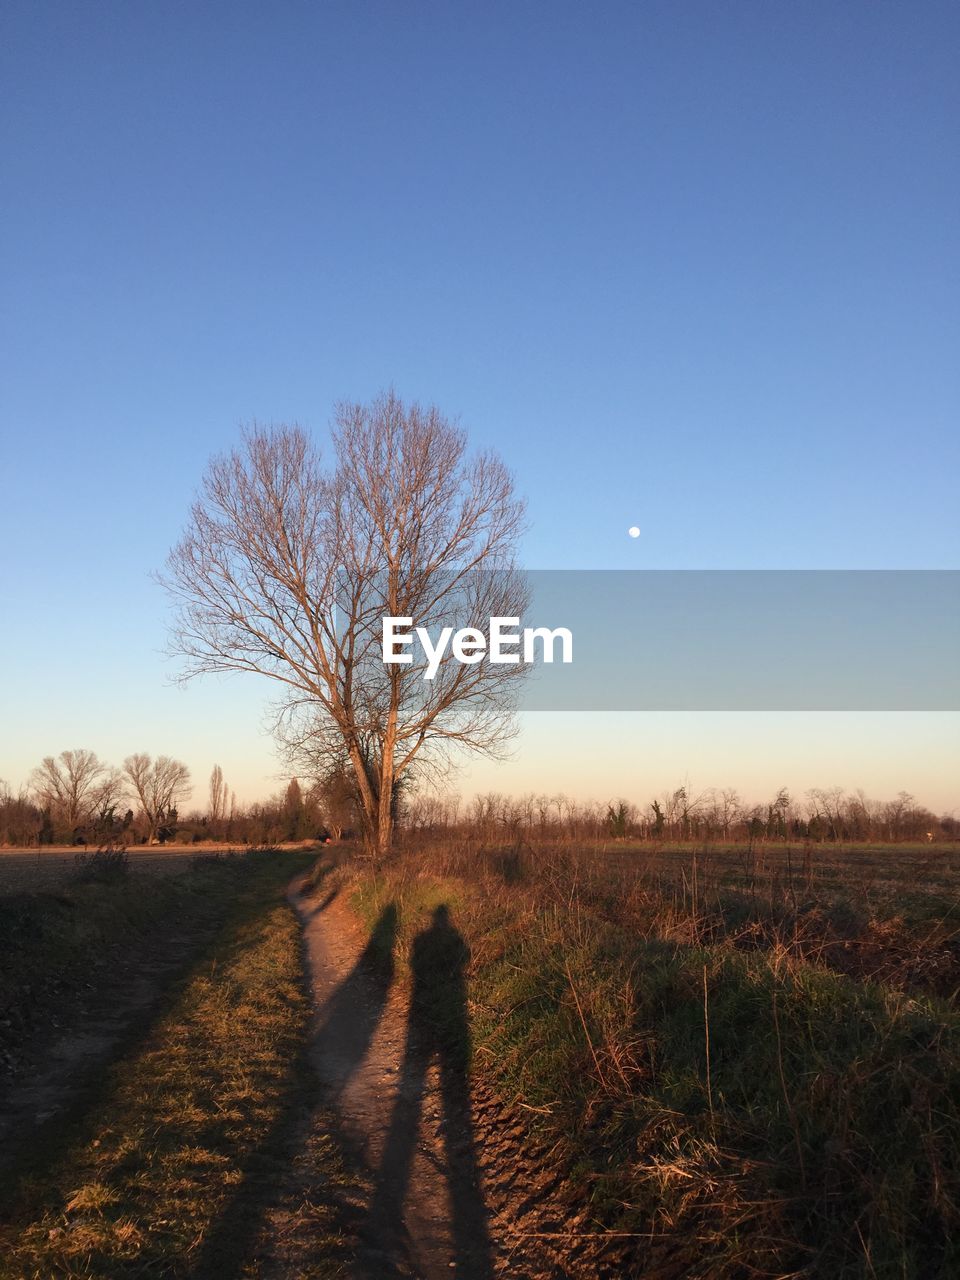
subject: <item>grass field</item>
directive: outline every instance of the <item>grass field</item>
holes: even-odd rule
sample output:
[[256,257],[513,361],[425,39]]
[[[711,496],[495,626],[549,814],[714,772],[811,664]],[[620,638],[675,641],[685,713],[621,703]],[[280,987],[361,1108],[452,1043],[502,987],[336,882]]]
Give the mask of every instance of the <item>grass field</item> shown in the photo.
[[[455,840],[421,842],[376,866],[347,852],[324,857],[318,903],[345,896],[372,934],[385,912],[396,920],[396,981],[403,984],[411,946],[443,904],[469,947],[467,1025],[452,1004],[449,1021],[469,1049],[471,1076],[525,1119],[528,1147],[563,1174],[580,1232],[615,1233],[631,1254],[624,1274],[660,1277],[946,1280],[960,1272],[960,894],[960,855],[955,847],[662,845],[484,846],[467,833]],[[181,856],[177,869],[71,860],[55,890],[0,895],[0,1114],[14,1117],[0,1150],[0,1278],[338,1275],[354,1266],[365,1194],[304,1060],[310,1010],[298,922],[282,894],[291,877],[313,861],[308,852],[255,851],[236,856]],[[101,1057],[53,1071],[64,1045],[96,1040],[107,1026]],[[64,1096],[50,1119],[33,1125],[39,1089],[49,1072]],[[431,1018],[444,1023],[443,990],[431,994]]]
[[849,845],[772,843],[759,845],[626,843],[612,841],[587,850],[571,848],[481,851],[481,856],[509,879],[514,864],[529,878],[556,879],[613,921],[628,918],[665,939],[690,943],[727,943],[741,950],[761,949],[914,990],[955,998],[960,982],[960,848],[954,844]]
[[[56,948],[42,926],[27,933],[18,952],[22,973],[38,965],[56,969],[110,939],[117,945],[128,933],[149,933],[157,912],[168,924],[172,916],[197,942],[189,963],[165,992],[151,1024],[114,1061],[81,1106],[29,1148],[6,1179],[0,1241],[0,1277],[239,1274],[287,1154],[290,1126],[314,1100],[302,1057],[309,1003],[304,989],[298,925],[282,894],[287,882],[309,857],[267,853],[204,862],[179,878],[155,881],[152,901],[123,878],[109,885],[77,884],[67,889],[71,927]],[[337,1272],[342,1251],[336,1224],[324,1235],[322,1215],[313,1214],[311,1257],[317,1275]],[[325,1162],[331,1182],[344,1176],[333,1145],[312,1157]]]
[[352,900],[369,921],[392,902],[399,913],[399,956],[439,903],[446,903],[471,949],[471,1027],[475,1069],[522,1106],[591,1206],[595,1229],[635,1233],[634,1274],[664,1276],[948,1277],[960,1273],[960,1017],[956,1008],[958,903],[956,850],[867,848],[814,854],[805,869],[801,851],[685,848],[625,849],[583,857],[570,850],[478,850],[465,840],[354,875]]

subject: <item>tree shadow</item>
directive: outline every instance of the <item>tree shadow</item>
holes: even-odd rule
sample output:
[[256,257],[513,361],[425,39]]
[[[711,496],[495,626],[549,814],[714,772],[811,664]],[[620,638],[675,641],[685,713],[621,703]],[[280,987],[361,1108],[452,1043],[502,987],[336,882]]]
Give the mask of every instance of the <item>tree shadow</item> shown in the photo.
[[325,911],[336,899],[339,895],[340,891],[339,886],[331,890],[320,900],[310,908],[304,910],[302,918],[306,922]]
[[[100,1110],[116,1090],[125,1061],[137,1059],[158,1025],[196,975],[208,965],[210,950],[216,945],[226,918],[226,901],[193,923],[185,923],[182,931],[147,928],[129,944],[118,943],[112,966],[95,989],[89,1005],[74,1002],[62,1010],[55,1005],[44,1009],[57,1032],[44,1040],[39,1037],[28,1047],[36,1070],[16,1079],[0,1091],[0,1220],[6,1221],[25,1210],[37,1182],[49,1176],[70,1149],[93,1139]],[[43,1071],[44,1061],[56,1061],[55,1044],[87,1031],[102,1040],[102,1049],[73,1063],[69,1074],[45,1083]],[[52,1101],[48,1111],[31,1096],[35,1088],[48,1088]],[[137,977],[148,969],[151,979],[144,994]],[[84,977],[100,977],[96,968]]]
[[327,858],[317,863],[308,876],[303,878],[291,899],[292,903],[299,898],[299,904],[296,908],[301,920],[305,926],[311,919],[325,911],[340,896],[341,886],[335,883],[321,898],[319,893],[324,881],[337,870],[342,860]]
[[429,1067],[435,1058],[439,1069],[444,1149],[454,1251],[453,1274],[463,1280],[487,1280],[493,1273],[487,1214],[480,1189],[470,1101],[469,1073],[471,1046],[467,1016],[465,970],[470,953],[464,939],[451,922],[448,906],[437,906],[432,924],[415,938],[411,950],[412,990],[409,1008],[405,1049],[396,1098],[387,1133],[368,1222],[369,1231],[390,1242],[404,1236],[403,1213],[421,1121]]

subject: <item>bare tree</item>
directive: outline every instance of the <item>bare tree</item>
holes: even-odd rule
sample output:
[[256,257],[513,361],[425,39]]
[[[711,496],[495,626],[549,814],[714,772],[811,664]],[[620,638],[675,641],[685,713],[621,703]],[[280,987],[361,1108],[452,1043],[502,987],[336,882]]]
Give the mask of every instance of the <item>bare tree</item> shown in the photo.
[[181,762],[165,756],[160,756],[154,761],[147,753],[138,753],[125,758],[123,771],[135,794],[147,824],[149,841],[155,839],[161,826],[172,819],[179,804],[189,797],[191,791],[189,768]]
[[843,823],[844,788],[837,786],[830,788],[811,788],[807,792],[813,822],[819,826],[823,826],[831,839],[838,840],[843,838],[844,821]]
[[118,771],[101,762],[95,752],[84,749],[62,751],[57,758],[47,756],[31,775],[31,785],[41,807],[49,811],[53,819],[71,829],[83,826],[118,802],[122,794],[122,779]]
[[467,457],[465,435],[434,408],[407,407],[391,392],[368,406],[346,403],[335,412],[334,467],[324,470],[317,448],[298,427],[249,430],[242,449],[211,462],[184,537],[170,555],[164,582],[178,606],[172,649],[187,658],[186,677],[205,672],[243,670],[263,674],[284,686],[276,724],[292,771],[318,779],[344,755],[353,771],[366,838],[378,852],[389,848],[399,781],[416,769],[441,766],[449,746],[496,755],[512,733],[515,683],[524,666],[445,662],[430,681],[417,658],[407,665],[385,664],[381,654],[383,616],[412,617],[415,625],[477,625],[493,615],[519,617],[528,601],[513,558],[524,515],[509,473],[495,454]]
[[914,797],[908,792],[901,790],[896,799],[887,803],[884,808],[884,814],[889,834],[894,841],[901,838],[908,814],[915,808],[916,804]]
[[225,785],[222,770],[219,764],[215,764],[211,773],[209,784],[209,816],[211,823],[216,824],[222,821],[225,815],[228,790]]

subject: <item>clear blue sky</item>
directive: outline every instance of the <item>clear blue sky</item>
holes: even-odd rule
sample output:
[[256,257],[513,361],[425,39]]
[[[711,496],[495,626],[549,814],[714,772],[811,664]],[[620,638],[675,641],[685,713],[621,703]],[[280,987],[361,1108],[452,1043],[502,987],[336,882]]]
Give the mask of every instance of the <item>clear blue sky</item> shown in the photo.
[[[0,10],[2,577],[0,776],[18,784],[43,754],[84,744],[117,761],[132,750],[168,751],[191,763],[203,791],[214,760],[246,797],[271,789],[272,755],[260,728],[266,689],[241,680],[176,691],[161,657],[166,603],[148,578],[176,539],[206,460],[251,419],[298,422],[323,433],[335,399],[366,399],[388,384],[461,416],[475,443],[499,448],[529,499],[532,525],[523,556],[531,567],[958,567],[960,10],[952,3],[315,4],[5,3]],[[625,718],[593,793],[651,794],[692,769],[699,785],[860,785],[877,795],[893,776],[936,807],[959,805],[957,717],[872,717],[849,721],[729,722]],[[467,786],[541,787],[553,742],[558,783],[575,792],[593,729],[568,717],[546,732],[536,717],[513,765],[468,775]]]

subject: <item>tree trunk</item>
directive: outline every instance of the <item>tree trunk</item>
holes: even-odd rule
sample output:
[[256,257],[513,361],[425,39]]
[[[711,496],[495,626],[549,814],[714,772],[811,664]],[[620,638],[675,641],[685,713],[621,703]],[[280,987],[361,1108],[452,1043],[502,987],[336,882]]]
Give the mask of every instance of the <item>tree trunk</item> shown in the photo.
[[379,857],[389,852],[392,838],[393,818],[392,808],[393,788],[392,761],[389,770],[385,768],[382,776],[379,800],[379,810],[377,818],[375,850]]
[[396,722],[396,711],[391,707],[387,728],[382,747],[380,767],[379,810],[377,817],[376,850],[378,857],[388,853],[391,844],[393,823],[393,799],[395,778]]
[[348,743],[348,752],[354,771],[360,796],[362,812],[366,828],[366,838],[370,843],[374,843],[378,827],[376,798],[373,793],[363,754],[356,739],[352,738]]

